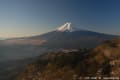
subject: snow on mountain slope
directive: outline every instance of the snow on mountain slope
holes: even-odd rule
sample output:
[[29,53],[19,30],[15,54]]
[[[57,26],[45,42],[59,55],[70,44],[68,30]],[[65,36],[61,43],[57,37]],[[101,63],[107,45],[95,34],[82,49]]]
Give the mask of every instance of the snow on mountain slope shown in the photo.
[[73,30],[72,25],[71,27],[71,23],[68,22],[58,28],[57,31],[63,32],[66,31],[72,32]]

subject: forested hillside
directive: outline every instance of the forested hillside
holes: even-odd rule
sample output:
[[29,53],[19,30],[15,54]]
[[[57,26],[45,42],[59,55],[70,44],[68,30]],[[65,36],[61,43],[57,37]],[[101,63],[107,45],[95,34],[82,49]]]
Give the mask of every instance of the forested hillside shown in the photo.
[[94,49],[79,49],[75,51],[69,50],[67,51],[49,52],[40,56],[38,60],[36,62],[29,65],[27,67],[23,72],[21,72],[17,79],[20,80],[76,80],[79,78],[83,78],[86,76],[92,76],[105,77],[103,76],[112,77],[119,76],[120,74],[119,66],[120,64],[120,39],[114,39],[110,41],[106,41],[102,44],[96,48]]

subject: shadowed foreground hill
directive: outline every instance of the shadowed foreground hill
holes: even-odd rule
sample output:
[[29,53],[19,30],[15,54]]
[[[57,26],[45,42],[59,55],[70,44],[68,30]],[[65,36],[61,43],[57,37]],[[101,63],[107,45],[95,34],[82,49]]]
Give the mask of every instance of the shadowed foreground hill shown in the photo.
[[65,51],[57,52],[53,52],[47,53],[43,55],[40,56],[39,60],[34,63],[31,64],[27,66],[27,67],[24,71],[20,73],[17,80],[75,80],[78,78],[84,78],[84,76],[99,76],[103,77],[104,76],[111,77],[115,76],[119,77],[120,73],[119,67],[120,65],[120,39],[114,39],[110,41],[105,41],[103,44],[92,50],[82,49],[77,50],[79,51],[75,51],[63,52]]

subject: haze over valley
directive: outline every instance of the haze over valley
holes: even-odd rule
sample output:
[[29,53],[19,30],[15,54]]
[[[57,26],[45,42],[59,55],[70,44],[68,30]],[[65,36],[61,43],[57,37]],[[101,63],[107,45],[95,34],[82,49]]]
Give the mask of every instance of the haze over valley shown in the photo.
[[120,4],[120,0],[50,0],[52,1],[46,0],[0,0],[0,80],[77,80],[79,77],[82,80],[84,80],[84,77],[88,76],[88,77],[92,76],[104,78],[105,77],[119,77],[120,73],[119,69],[120,51],[119,52],[120,46]]

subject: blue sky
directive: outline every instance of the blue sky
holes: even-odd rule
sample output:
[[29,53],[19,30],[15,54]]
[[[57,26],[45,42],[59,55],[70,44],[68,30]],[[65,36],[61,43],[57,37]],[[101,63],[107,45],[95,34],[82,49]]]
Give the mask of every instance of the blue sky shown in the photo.
[[36,35],[40,34],[53,30],[63,24],[67,22],[71,22],[73,26],[80,27],[78,28],[85,29],[100,32],[104,33],[115,34],[120,35],[120,0],[0,0],[0,36],[1,38],[18,37]]

